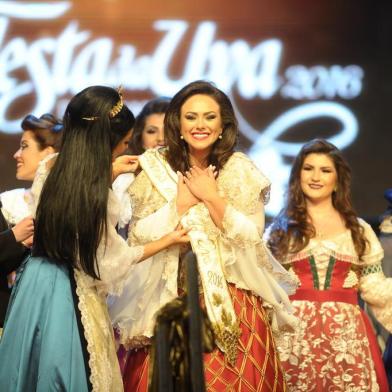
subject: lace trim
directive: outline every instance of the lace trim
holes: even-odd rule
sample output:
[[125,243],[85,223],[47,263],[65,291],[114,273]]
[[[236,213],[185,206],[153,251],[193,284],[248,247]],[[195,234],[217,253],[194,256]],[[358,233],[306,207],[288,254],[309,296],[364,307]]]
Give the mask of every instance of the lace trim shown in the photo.
[[[363,265],[363,261],[359,260],[358,256],[347,255],[334,251],[328,248],[325,248],[325,253],[329,256],[341,261],[352,263],[352,264]],[[310,257],[314,256],[314,249],[317,247],[313,247],[309,250],[301,251],[293,255],[288,256],[282,264],[290,264],[294,262],[310,258]]]
[[91,375],[89,379],[91,383],[92,387],[92,391],[99,391],[98,372],[96,365],[97,360],[96,355],[96,350],[94,346],[92,332],[92,327],[87,316],[88,311],[85,299],[82,280],[80,276],[80,272],[74,269],[74,274],[76,282],[76,293],[79,299],[78,307],[80,311],[81,315],[81,321],[83,325],[84,329],[84,334],[86,339],[87,345],[87,350],[89,354],[89,366]]
[[257,262],[259,266],[264,268],[277,280],[279,284],[285,283],[288,285],[284,287],[287,295],[291,295],[295,293],[297,288],[300,284],[300,280],[291,267],[287,271],[283,272],[277,271],[273,266],[273,262],[277,265],[282,264],[275,258],[271,252],[263,239],[262,239],[261,243],[257,245],[256,250],[257,258]]
[[[269,198],[270,182],[250,159],[243,153],[235,152],[229,159],[221,171],[217,181],[220,194],[224,195],[226,200],[237,209],[247,215],[251,215],[255,213],[259,207],[260,199],[266,204]],[[244,192],[244,184],[246,184],[247,192]]]
[[363,267],[361,273],[361,277],[376,273],[383,273],[382,267],[381,264],[375,264],[371,265],[368,265]]
[[[225,212],[222,220],[223,232],[222,234],[227,237],[234,246],[238,246],[240,248],[246,248],[253,247],[261,242],[261,236],[258,238],[250,239],[244,238],[243,233],[239,232],[235,230],[236,215],[237,211],[232,205],[228,204],[225,210]],[[214,225],[210,226],[206,224],[212,220],[210,219],[205,219],[205,227],[210,238],[218,237],[221,234]]]
[[[293,281],[296,283],[296,287],[298,287],[302,284],[301,283],[299,276],[296,273],[292,267],[291,266],[288,270],[289,273],[292,279],[287,279],[288,281],[288,283],[292,283]],[[296,288],[293,288],[289,293],[288,291],[288,295],[292,295],[295,294],[296,290]]]
[[[104,286],[97,285],[97,290],[99,294],[105,296],[108,294],[115,296],[119,296],[121,295],[128,280],[127,277],[131,271],[117,281]],[[134,264],[138,263],[143,256],[144,252],[144,246],[136,246],[132,247],[135,251],[136,256],[133,258]],[[98,283],[94,280],[94,285]]]
[[57,159],[58,153],[54,153],[47,156],[39,162],[32,186],[31,188],[32,200],[33,215],[35,215],[36,209],[38,205],[41,192],[45,181],[48,175],[50,170],[47,164],[53,159]]
[[168,302],[177,296],[178,287],[177,280],[179,260],[179,248],[176,249],[166,249],[161,252],[161,256],[160,261],[164,263],[165,265],[162,277],[166,282],[163,292],[161,304]]
[[144,348],[151,345],[152,343],[152,339],[151,337],[143,336],[144,335],[135,336],[131,337],[124,334],[125,330],[124,330],[119,327],[118,326],[117,331],[120,335],[120,344],[122,344],[126,349],[127,350],[135,350],[139,349]]

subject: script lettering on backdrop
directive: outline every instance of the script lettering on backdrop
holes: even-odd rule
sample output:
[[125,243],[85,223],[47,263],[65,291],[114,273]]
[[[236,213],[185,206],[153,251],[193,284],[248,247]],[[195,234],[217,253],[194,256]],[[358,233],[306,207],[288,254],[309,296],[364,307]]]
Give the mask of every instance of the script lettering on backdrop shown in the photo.
[[[103,84],[115,86],[122,85],[126,91],[150,90],[157,95],[171,96],[188,82],[198,79],[211,80],[231,96],[238,115],[241,133],[253,143],[248,153],[272,180],[274,185],[271,200],[267,212],[275,213],[280,209],[284,188],[288,180],[289,165],[284,162],[284,157],[294,157],[302,143],[282,142],[279,138],[297,124],[325,116],[340,123],[340,129],[329,140],[343,150],[354,141],[358,132],[357,118],[346,105],[331,100],[348,101],[361,95],[364,70],[358,65],[311,66],[297,65],[290,66],[282,72],[280,64],[284,47],[281,40],[275,38],[264,40],[253,46],[241,39],[230,42],[215,38],[217,26],[213,21],[200,22],[195,31],[187,56],[181,76],[176,79],[170,76],[170,68],[190,23],[182,20],[157,20],[152,28],[163,33],[162,38],[151,55],[138,55],[136,46],[131,44],[117,44],[109,37],[93,38],[92,32],[80,29],[77,20],[71,20],[57,37],[48,36],[29,42],[23,37],[11,37],[6,41],[7,33],[12,20],[52,20],[64,16],[73,4],[69,1],[45,2],[0,1],[0,133],[20,133],[20,123],[25,113],[19,118],[8,119],[7,110],[19,99],[32,94],[36,97],[34,107],[28,111],[37,114],[53,111],[57,101],[66,94],[74,94],[88,85]],[[255,129],[241,113],[232,94],[234,87],[241,99],[266,101],[279,95],[282,99],[310,101],[300,104],[281,114],[264,129]],[[26,70],[29,80],[20,80],[13,76],[15,71],[20,69]]]

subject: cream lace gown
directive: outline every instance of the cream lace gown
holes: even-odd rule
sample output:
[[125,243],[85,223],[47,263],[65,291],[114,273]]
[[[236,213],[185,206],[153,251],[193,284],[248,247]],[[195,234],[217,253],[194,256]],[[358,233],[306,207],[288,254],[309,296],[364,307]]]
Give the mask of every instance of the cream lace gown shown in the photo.
[[[267,200],[270,183],[247,157],[240,153],[233,154],[220,172],[217,182],[219,193],[228,203],[223,221],[223,231],[216,227],[203,203],[199,203],[181,217],[177,216],[176,203],[177,177],[160,153],[152,150],[144,153],[140,160],[143,170],[136,178],[129,189],[133,212],[129,233],[129,243],[133,245],[146,243],[172,231],[179,223],[192,228],[190,233],[192,248],[197,255],[201,280],[203,284],[203,301],[207,304],[212,293],[219,292],[219,298],[227,299],[224,310],[231,313],[230,319],[235,321],[241,330],[239,338],[230,339],[231,348],[224,343],[205,359],[207,390],[215,391],[232,389],[254,391],[285,390],[284,382],[271,331],[278,333],[279,329],[296,323],[286,292],[294,292],[295,284],[293,279],[281,265],[269,255],[261,237],[264,229],[264,204]],[[157,311],[164,305],[178,296],[179,256],[179,247],[172,247],[161,252],[137,266],[120,296],[111,299],[110,313],[114,325],[119,332],[120,342],[130,349],[147,346],[152,335]],[[147,387],[148,362],[142,349],[129,357],[124,376],[126,391],[145,391]],[[219,327],[221,301],[217,302],[214,309],[207,309],[210,320]],[[215,287],[202,277],[205,272],[217,277],[221,285]],[[237,352],[235,366],[229,366],[226,355],[232,349]]]

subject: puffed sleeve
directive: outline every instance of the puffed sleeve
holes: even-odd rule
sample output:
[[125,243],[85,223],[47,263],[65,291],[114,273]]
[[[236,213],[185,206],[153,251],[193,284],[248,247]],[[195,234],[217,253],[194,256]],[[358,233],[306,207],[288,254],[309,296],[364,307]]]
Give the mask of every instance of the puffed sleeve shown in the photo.
[[120,209],[118,223],[118,228],[125,228],[131,220],[132,216],[132,209],[130,197],[127,191],[129,187],[134,180],[135,177],[133,173],[125,173],[118,176],[112,184],[112,188],[120,204]]
[[148,242],[154,241],[171,232],[178,226],[180,217],[177,212],[176,202],[175,198],[168,202],[153,189],[153,186],[146,173],[142,171],[131,185],[128,192],[130,196],[133,213],[131,224],[130,224],[128,236],[130,244],[144,244]]
[[95,280],[95,284],[100,292],[118,295],[122,292],[124,282],[132,271],[132,266],[139,262],[143,255],[144,251],[144,246],[138,246],[130,247],[127,243],[117,232],[115,228],[117,221],[119,208],[118,201],[114,194],[110,189],[109,193],[108,212],[107,237],[101,240],[97,250],[97,258],[100,280]]
[[[260,171],[248,157],[240,153],[236,153],[228,163],[222,179],[222,184],[225,192],[225,197],[228,203],[225,212],[222,223],[223,229],[223,236],[228,240],[233,241],[237,246],[244,247],[253,246],[260,242],[264,228],[264,204],[268,201],[270,186],[270,182]],[[246,183],[246,192],[244,192],[244,186]]]
[[361,224],[364,228],[366,237],[369,243],[365,254],[362,258],[365,265],[362,269],[359,284],[359,289],[362,297],[370,306],[377,320],[388,330],[392,333],[392,308],[390,304],[392,303],[392,278],[386,278],[382,269],[381,262],[384,256],[384,252],[379,241],[371,227],[365,222],[361,220]]
[[[120,342],[130,349],[145,345],[145,337],[151,337],[154,329],[156,312],[165,304],[177,296],[177,278],[179,247],[174,246],[164,250],[136,265],[132,268],[132,273],[125,282],[121,295],[108,297],[109,313],[113,324],[120,336]],[[128,190],[132,204],[132,219],[129,227],[128,244],[132,246],[139,245],[158,239],[173,230],[180,223],[177,214],[175,201],[167,201],[153,186],[145,171],[141,171]]]

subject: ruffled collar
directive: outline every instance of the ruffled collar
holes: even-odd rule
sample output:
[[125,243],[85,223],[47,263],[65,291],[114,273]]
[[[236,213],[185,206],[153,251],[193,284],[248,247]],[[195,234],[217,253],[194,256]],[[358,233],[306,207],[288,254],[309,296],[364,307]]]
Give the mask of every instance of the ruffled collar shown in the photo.
[[310,239],[309,244],[301,251],[295,254],[289,255],[286,259],[286,263],[290,263],[310,257],[311,255],[320,254],[325,254],[333,257],[339,260],[359,264],[359,259],[353,243],[350,230],[346,230],[328,238],[320,238],[318,237]]

